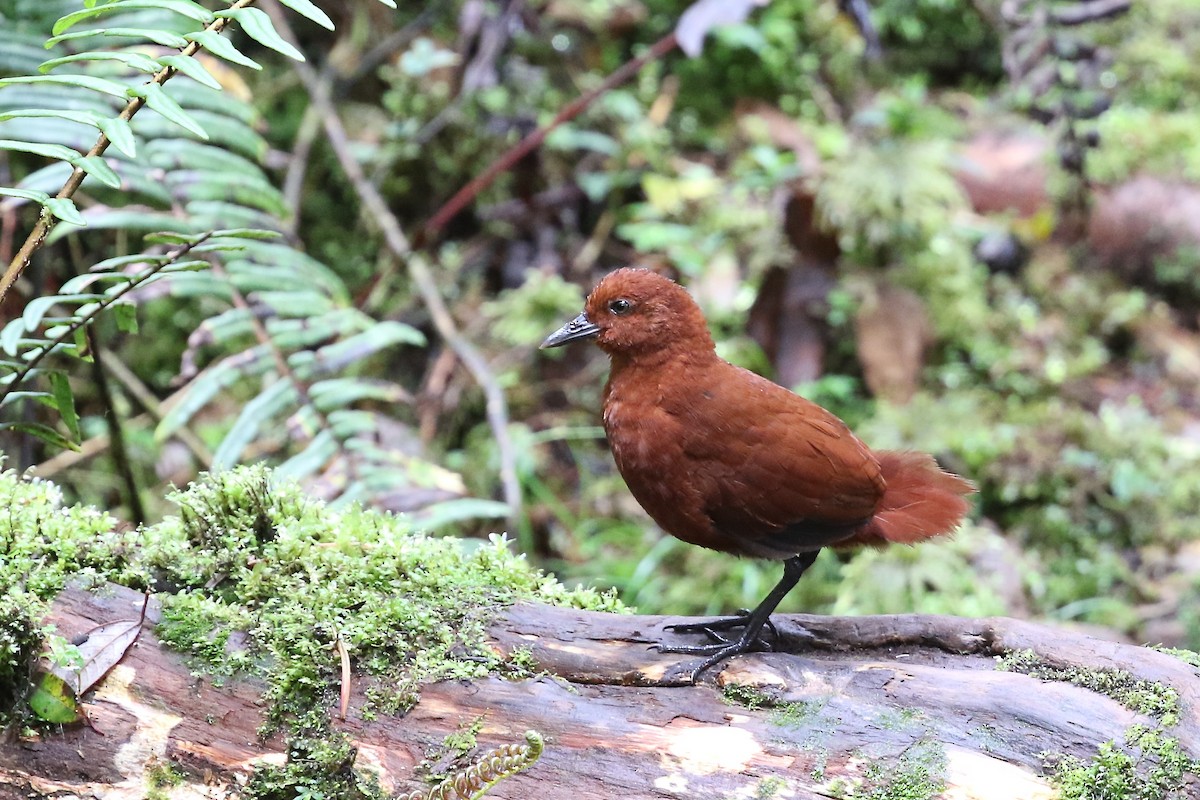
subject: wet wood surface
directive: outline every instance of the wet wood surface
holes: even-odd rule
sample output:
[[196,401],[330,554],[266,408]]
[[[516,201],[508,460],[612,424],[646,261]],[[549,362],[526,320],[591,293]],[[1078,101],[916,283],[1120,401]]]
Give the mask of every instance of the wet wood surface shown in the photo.
[[[1021,621],[907,615],[853,618],[777,615],[775,651],[740,656],[689,685],[689,658],[652,650],[654,641],[696,642],[663,628],[684,618],[604,614],[524,604],[504,610],[490,628],[491,644],[501,654],[524,649],[542,673],[524,680],[489,679],[426,685],[417,706],[404,717],[362,718],[367,681],[356,679],[347,721],[336,720],[336,699],[329,713],[359,748],[355,767],[376,772],[383,788],[396,793],[423,787],[417,766],[436,755],[445,736],[479,721],[478,750],[521,740],[525,729],[537,730],[546,740],[545,753],[529,770],[498,783],[488,797],[581,800],[617,798],[830,798],[864,780],[868,787],[929,772],[943,775],[947,800],[1036,800],[1053,797],[1046,754],[1064,754],[1088,761],[1104,741],[1121,742],[1132,724],[1158,724],[1107,697],[1064,681],[1047,681],[996,668],[999,655],[1030,649],[1052,666],[1118,670],[1174,688],[1179,695],[1180,721],[1164,731],[1194,757],[1200,757],[1200,671],[1171,655]],[[244,680],[217,685],[192,673],[183,657],[159,646],[151,627],[84,702],[91,725],[70,727],[30,740],[0,743],[0,797],[145,798],[150,767],[170,763],[188,775],[183,785],[162,791],[173,798],[223,798],[243,784],[257,763],[283,763],[285,742],[256,735],[264,719],[261,684]],[[69,589],[56,602],[50,620],[67,637],[105,622],[137,615],[142,596],[117,586],[95,593]],[[725,699],[725,686],[754,686],[754,708]]]

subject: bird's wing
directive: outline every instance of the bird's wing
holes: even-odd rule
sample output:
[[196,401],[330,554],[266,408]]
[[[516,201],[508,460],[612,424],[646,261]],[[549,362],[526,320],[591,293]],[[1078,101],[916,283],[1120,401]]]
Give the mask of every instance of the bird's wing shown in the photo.
[[870,519],[885,488],[878,463],[869,449],[836,417],[824,409],[753,373],[721,362],[713,375],[699,382],[705,389],[680,413],[691,418],[683,448],[707,493],[708,511],[717,527],[742,536],[778,536],[790,528],[793,537],[823,544],[844,537],[850,529]]

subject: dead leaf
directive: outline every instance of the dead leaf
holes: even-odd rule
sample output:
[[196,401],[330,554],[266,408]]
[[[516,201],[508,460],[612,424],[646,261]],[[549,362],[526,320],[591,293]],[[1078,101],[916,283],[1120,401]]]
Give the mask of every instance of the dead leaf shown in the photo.
[[140,634],[141,619],[127,619],[112,622],[99,626],[88,633],[87,639],[76,646],[83,662],[78,667],[51,665],[50,672],[64,681],[77,697],[81,696],[97,683],[114,666],[121,660]]
[[696,0],[681,16],[675,30],[677,42],[681,50],[690,57],[696,57],[702,52],[704,40],[709,32],[715,28],[743,22],[754,8],[767,5],[771,0]]

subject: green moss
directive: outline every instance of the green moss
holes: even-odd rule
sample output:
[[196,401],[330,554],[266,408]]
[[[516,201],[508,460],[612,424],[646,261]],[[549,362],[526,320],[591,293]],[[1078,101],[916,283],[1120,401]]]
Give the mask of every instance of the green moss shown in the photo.
[[783,727],[799,727],[825,706],[825,701],[784,701],[757,687],[731,683],[725,685],[722,690],[723,699],[728,703],[745,707],[750,710],[769,709],[768,722]]
[[282,766],[258,766],[240,796],[245,800],[383,800],[388,797],[373,777],[365,778],[353,768],[356,752],[342,733],[321,739],[302,738],[294,739],[289,743],[286,763]]
[[[197,668],[219,678],[243,672],[267,681],[268,727],[289,726],[292,736],[307,737],[325,728],[340,678],[335,647],[345,646],[357,671],[367,674],[375,711],[398,711],[415,704],[421,682],[509,671],[509,665],[484,646],[486,626],[503,605],[527,599],[582,608],[617,610],[615,597],[588,590],[572,591],[531,567],[499,536],[484,544],[427,536],[410,528],[403,518],[353,507],[335,509],[308,499],[296,485],[273,485],[265,468],[244,468],[209,477],[172,496],[181,514],[139,531],[115,532],[112,518],[88,508],[62,508],[60,495],[50,483],[25,481],[10,472],[0,474],[0,499],[10,510],[0,522],[0,611],[0,646],[0,686],[27,687],[31,661],[46,634],[37,624],[51,598],[71,579],[110,580],[139,588],[154,585],[164,609],[157,633],[162,641],[189,654]],[[20,690],[8,698],[0,723],[11,722]],[[528,656],[515,669],[529,669]]]
[[752,686],[733,683],[723,685],[722,692],[723,700],[729,704],[740,705],[752,710],[757,710],[764,707],[773,707],[778,703],[775,698],[760,688]]
[[1177,739],[1163,736],[1161,732],[1134,725],[1125,736],[1125,748],[1112,741],[1102,744],[1090,762],[1070,757],[1061,758],[1055,766],[1052,779],[1061,792],[1061,800],[1186,800],[1192,796],[1187,775],[1200,776],[1200,761],[1191,758],[1182,750]]
[[879,717],[878,724],[886,730],[901,730],[914,726],[925,715],[920,709],[902,708],[887,711]]
[[867,762],[861,780],[853,781],[842,779],[833,782],[828,788],[832,796],[849,800],[931,800],[941,794],[945,787],[946,756],[941,744],[926,738],[913,744],[897,759],[872,759]]
[[426,751],[425,756],[416,769],[417,774],[435,783],[443,780],[450,774],[467,766],[466,759],[478,747],[477,736],[483,725],[485,716],[481,715],[469,721],[461,723],[456,730],[446,735],[440,744]]
[[1200,668],[1200,652],[1178,648],[1170,648],[1158,646],[1154,649],[1175,657],[1194,667]]
[[1074,667],[1056,667],[1047,663],[1031,650],[1009,652],[998,661],[997,669],[1016,672],[1045,680],[1067,682],[1109,697],[1133,711],[1154,717],[1163,725],[1173,725],[1179,718],[1179,695],[1175,689],[1160,683],[1138,678],[1123,670]]
[[177,786],[183,783],[185,779],[184,773],[175,765],[168,763],[160,763],[150,766],[146,773],[146,779],[148,787],[145,800],[166,800],[170,794],[164,790]]
[[51,630],[41,623],[50,601],[71,579],[89,584],[111,578],[141,589],[148,581],[148,573],[133,562],[144,537],[139,532],[115,530],[115,519],[92,508],[63,507],[61,493],[55,485],[42,480],[24,480],[13,471],[0,471],[0,506],[6,510],[0,517],[0,731],[33,723],[22,704],[29,689],[34,661]]
[[758,800],[769,800],[778,796],[787,787],[787,783],[785,779],[779,776],[768,776],[761,779],[756,787],[754,797]]

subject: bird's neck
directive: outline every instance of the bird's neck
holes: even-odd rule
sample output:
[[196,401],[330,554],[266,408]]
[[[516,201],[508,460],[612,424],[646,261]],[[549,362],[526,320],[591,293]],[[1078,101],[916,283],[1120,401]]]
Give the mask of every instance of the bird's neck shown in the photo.
[[705,368],[720,360],[712,348],[692,348],[662,347],[650,350],[616,351],[610,353],[611,367],[611,375],[615,377],[661,370],[683,370],[689,373]]

